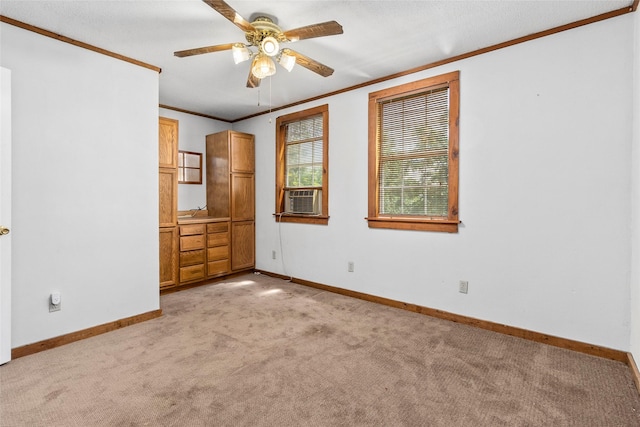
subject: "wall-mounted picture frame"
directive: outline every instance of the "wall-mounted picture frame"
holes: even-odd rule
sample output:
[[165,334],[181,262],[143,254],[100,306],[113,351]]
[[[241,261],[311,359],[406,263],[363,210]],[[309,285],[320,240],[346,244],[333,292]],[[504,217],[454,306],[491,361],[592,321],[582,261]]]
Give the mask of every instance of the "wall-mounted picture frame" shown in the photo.
[[202,184],[202,153],[179,150],[178,155],[178,183],[183,184]]

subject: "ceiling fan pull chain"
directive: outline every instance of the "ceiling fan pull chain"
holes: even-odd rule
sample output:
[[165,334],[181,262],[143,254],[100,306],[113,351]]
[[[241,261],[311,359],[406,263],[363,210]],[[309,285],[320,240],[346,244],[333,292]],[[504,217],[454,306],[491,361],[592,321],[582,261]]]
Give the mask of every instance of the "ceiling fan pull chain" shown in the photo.
[[271,123],[272,101],[272,79],[270,75],[269,77],[269,123]]
[[271,113],[272,109],[272,79],[270,75],[269,80],[269,113]]

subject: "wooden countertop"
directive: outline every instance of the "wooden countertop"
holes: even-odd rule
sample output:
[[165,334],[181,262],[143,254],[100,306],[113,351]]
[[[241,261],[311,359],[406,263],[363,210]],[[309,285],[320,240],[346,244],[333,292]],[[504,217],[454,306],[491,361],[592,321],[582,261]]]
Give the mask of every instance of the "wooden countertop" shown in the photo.
[[230,218],[218,218],[206,216],[192,216],[194,217],[188,216],[190,217],[178,217],[178,225],[184,224],[207,223],[221,222],[225,222],[230,220]]

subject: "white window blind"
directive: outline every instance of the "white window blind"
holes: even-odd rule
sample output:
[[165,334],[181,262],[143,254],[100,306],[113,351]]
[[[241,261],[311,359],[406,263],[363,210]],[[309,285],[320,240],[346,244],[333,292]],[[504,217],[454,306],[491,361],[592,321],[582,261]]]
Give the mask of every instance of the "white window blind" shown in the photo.
[[449,86],[437,88],[424,92],[378,101],[378,207],[380,215],[391,216],[402,216],[448,217],[448,187],[449,129]]
[[285,135],[285,164],[286,188],[299,188],[322,187],[323,167],[323,115],[319,115],[286,124]]

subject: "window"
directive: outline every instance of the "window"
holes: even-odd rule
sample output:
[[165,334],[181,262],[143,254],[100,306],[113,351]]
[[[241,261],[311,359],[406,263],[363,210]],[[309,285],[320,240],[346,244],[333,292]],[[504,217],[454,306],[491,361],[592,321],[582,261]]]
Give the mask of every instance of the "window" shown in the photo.
[[459,102],[459,71],[382,90],[369,95],[369,197],[368,219],[369,227],[415,230],[458,232],[458,128]]
[[276,118],[276,220],[284,222],[296,222],[316,224],[328,224],[328,104],[310,109],[283,116]]
[[200,153],[185,151],[178,151],[178,182],[185,184],[202,184],[202,154]]

